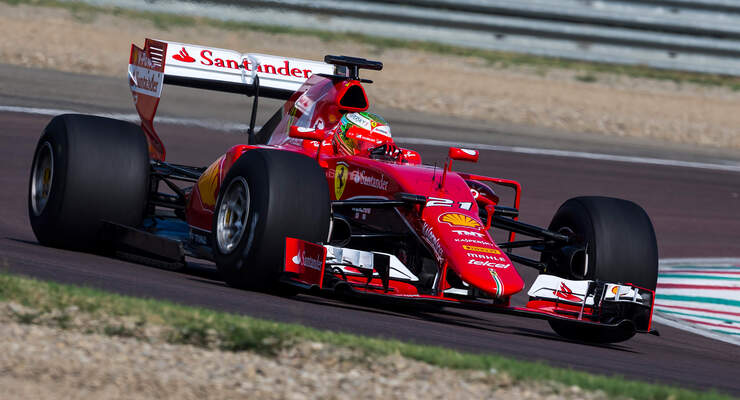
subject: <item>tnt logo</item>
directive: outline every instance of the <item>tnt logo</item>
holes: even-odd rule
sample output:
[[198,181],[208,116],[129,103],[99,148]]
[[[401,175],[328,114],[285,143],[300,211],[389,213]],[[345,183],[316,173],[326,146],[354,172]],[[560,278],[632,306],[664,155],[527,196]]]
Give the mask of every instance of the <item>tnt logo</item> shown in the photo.
[[481,233],[472,231],[462,230],[453,230],[451,231],[455,233],[458,235],[464,236],[468,236],[479,237],[479,238],[485,236]]

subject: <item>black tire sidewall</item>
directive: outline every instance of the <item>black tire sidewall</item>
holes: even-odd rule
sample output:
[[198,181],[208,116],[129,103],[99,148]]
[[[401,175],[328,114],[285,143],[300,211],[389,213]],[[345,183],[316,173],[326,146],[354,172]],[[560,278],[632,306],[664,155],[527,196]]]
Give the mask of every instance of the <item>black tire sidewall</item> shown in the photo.
[[[555,265],[554,269],[546,272],[567,279],[582,279],[597,280],[613,283],[630,283],[643,288],[655,290],[657,283],[658,259],[657,244],[653,226],[647,214],[639,205],[626,200],[595,196],[586,196],[569,199],[558,209],[549,226],[549,230],[558,232],[567,227],[582,242],[587,243],[588,263],[588,270],[585,277],[575,277],[567,265]],[[560,320],[550,320],[549,324],[556,333],[566,338],[583,342],[598,343],[615,343],[627,340],[634,336],[635,331],[629,324],[612,327],[607,327]]]
[[38,216],[34,211],[32,201],[32,193],[33,177],[29,178],[28,197],[28,206],[30,222],[35,235],[41,244],[48,246],[62,247],[65,241],[53,233],[59,229],[59,218],[64,196],[64,190],[66,184],[68,145],[66,131],[66,127],[61,118],[54,118],[47,126],[37,144],[34,154],[32,165],[32,173],[44,144],[49,143],[52,151],[53,161],[53,170],[52,185],[46,205]]
[[[269,208],[269,183],[268,174],[256,172],[263,171],[266,166],[263,158],[256,151],[248,157],[243,156],[232,166],[221,185],[213,216],[213,248],[215,261],[220,272],[227,283],[232,286],[239,287],[248,287],[243,278],[249,265],[257,263],[257,252],[251,250],[260,248],[264,236],[265,224],[260,223],[265,216],[263,212]],[[250,202],[247,223],[248,228],[233,251],[229,253],[223,253],[219,248],[216,235],[216,229],[220,207],[223,201],[223,196],[231,183],[239,177],[243,177],[246,181],[249,190]],[[253,271],[256,280],[262,280],[257,271]]]
[[[257,290],[273,290],[277,287],[282,270],[285,253],[285,237],[292,237],[314,242],[324,242],[328,234],[329,216],[329,194],[324,172],[314,160],[302,154],[277,150],[255,149],[247,152],[236,161],[227,174],[222,184],[213,217],[213,243],[214,259],[225,281],[232,286]],[[224,194],[231,182],[241,176],[246,180],[250,193],[250,209],[248,214],[247,229],[233,251],[227,254],[222,253],[218,245],[215,231]]]
[[[574,198],[567,201],[559,208],[549,226],[550,230],[558,231],[563,227],[569,227],[578,238],[586,242],[589,259],[586,279],[618,283],[629,283],[652,290],[656,289],[658,257],[656,239],[653,226],[647,214],[639,205],[627,200],[606,197],[588,196]],[[559,276],[571,279],[575,278],[565,266],[559,266],[555,272]]]
[[129,226],[136,226],[140,224],[144,214],[148,195],[149,169],[149,157],[146,139],[140,127],[128,122],[88,115],[66,114],[53,118],[45,129],[37,145],[32,166],[36,164],[39,152],[46,142],[50,143],[53,155],[54,174],[50,193],[45,208],[36,216],[32,208],[31,189],[33,178],[29,180],[28,198],[29,216],[33,231],[41,244],[79,250],[92,250],[101,247],[104,238],[100,236],[103,220]]

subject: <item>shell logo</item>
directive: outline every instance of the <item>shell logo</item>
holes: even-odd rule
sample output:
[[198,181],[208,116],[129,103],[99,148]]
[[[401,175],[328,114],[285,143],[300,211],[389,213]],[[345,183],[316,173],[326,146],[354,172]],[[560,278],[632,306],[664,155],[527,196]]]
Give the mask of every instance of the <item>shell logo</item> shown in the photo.
[[445,213],[440,216],[438,220],[449,224],[452,226],[459,227],[479,228],[482,226],[476,220],[466,215],[458,213]]

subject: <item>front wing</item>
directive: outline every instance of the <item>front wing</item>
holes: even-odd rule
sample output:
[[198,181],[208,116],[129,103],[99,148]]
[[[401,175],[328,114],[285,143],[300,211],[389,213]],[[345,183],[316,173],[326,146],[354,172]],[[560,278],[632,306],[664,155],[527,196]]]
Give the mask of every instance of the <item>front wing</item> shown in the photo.
[[[551,275],[540,274],[528,292],[530,299],[524,308],[511,306],[508,298],[492,298],[466,284],[468,289],[444,288],[428,293],[420,293],[416,284],[418,280],[396,257],[389,254],[327,246],[287,237],[283,282],[318,293],[339,290],[361,296],[375,296],[409,302],[436,303],[447,306],[462,307],[510,314],[539,319],[571,321],[575,323],[608,327],[623,327],[626,323],[638,333],[657,333],[651,329],[654,295],[654,291],[625,283],[614,283],[584,280],[568,280]],[[442,282],[447,268],[445,264],[437,280]]]

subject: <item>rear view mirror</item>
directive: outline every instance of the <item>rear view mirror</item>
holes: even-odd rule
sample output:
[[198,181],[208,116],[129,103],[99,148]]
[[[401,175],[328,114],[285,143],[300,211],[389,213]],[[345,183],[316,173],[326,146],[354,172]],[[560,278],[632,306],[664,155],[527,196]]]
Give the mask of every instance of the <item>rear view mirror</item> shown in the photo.
[[306,128],[305,127],[291,126],[289,132],[289,137],[294,138],[303,139],[315,141],[321,141],[325,139],[327,134],[326,130],[322,129]]
[[479,157],[479,153],[477,150],[473,150],[458,148],[450,147],[448,155],[450,159],[455,160],[467,161],[472,162],[477,162]]

